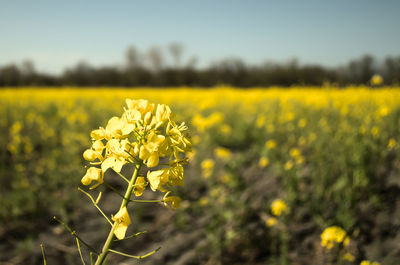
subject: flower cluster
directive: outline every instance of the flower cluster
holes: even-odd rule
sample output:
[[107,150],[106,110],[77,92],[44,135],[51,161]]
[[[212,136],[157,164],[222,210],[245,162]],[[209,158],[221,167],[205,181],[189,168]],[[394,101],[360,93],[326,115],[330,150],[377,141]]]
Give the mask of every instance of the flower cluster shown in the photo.
[[348,246],[350,239],[346,234],[346,232],[340,227],[336,226],[332,226],[327,228],[322,232],[321,236],[321,244],[322,246],[328,248],[326,249],[331,249],[337,244],[343,243],[344,246]]
[[[120,172],[125,164],[132,164],[139,168],[145,165],[148,169],[147,174],[135,176],[133,187],[133,192],[137,197],[142,195],[148,185],[152,191],[158,190],[166,193],[163,200],[165,205],[172,208],[178,208],[181,199],[176,196],[168,196],[170,185],[183,185],[184,173],[183,166],[188,160],[184,153],[191,151],[191,142],[186,130],[188,129],[184,122],[178,125],[174,122],[171,110],[168,106],[161,104],[156,105],[142,99],[138,100],[126,99],[127,106],[121,117],[112,117],[105,128],[101,127],[91,132],[92,147],[84,151],[83,156],[92,166],[88,168],[86,174],[81,181],[83,185],[90,185],[94,182],[92,189],[103,183],[105,171],[112,169],[123,177]],[[116,230],[116,235],[119,239],[124,237],[126,228],[130,223],[128,211],[123,207],[112,219],[120,224]]]

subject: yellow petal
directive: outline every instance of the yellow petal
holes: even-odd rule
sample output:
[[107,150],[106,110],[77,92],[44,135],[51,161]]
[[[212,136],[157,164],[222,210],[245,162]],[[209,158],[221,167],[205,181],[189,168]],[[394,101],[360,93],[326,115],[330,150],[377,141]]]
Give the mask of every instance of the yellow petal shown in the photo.
[[139,154],[139,158],[143,160],[145,160],[149,157],[151,153],[150,152],[146,146],[141,146],[140,149]]
[[86,186],[91,185],[89,184],[93,181],[87,176],[87,174],[81,179],[81,183]]
[[81,181],[83,185],[90,185],[92,181],[96,181],[100,184],[103,183],[103,175],[101,169],[94,167],[90,167],[87,171],[85,175],[82,179]]
[[115,160],[117,160],[113,157],[109,157],[105,159],[102,163],[101,168],[103,172],[106,172],[106,170],[113,167],[115,163]]
[[122,131],[122,135],[126,135],[130,134],[134,129],[136,127],[132,124],[128,123],[122,128],[121,133]]
[[135,196],[139,197],[140,196],[143,194],[143,190],[144,191],[147,184],[146,183],[144,177],[138,177],[135,183],[135,185],[133,189],[134,191]]
[[101,140],[105,138],[105,132],[104,128],[100,127],[99,129],[95,130],[94,129],[91,133],[91,137],[96,140]]
[[168,196],[170,192],[167,192],[164,196],[163,201],[165,206],[172,209],[176,209],[179,208],[181,202],[181,198],[180,198],[177,196]]
[[156,191],[159,186],[161,179],[162,174],[166,173],[165,172],[165,170],[159,170],[150,172],[147,173],[147,178],[150,184],[150,188],[154,191]]
[[115,236],[120,240],[122,240],[124,238],[128,227],[124,225],[120,224],[119,223],[114,231]]
[[157,152],[154,152],[148,157],[146,165],[149,167],[154,167],[158,165],[159,161],[159,156]]
[[125,159],[121,157],[118,157],[115,161],[114,166],[113,164],[113,169],[117,172],[119,173],[120,172],[122,168],[125,163]]
[[121,208],[116,215],[112,217],[112,220],[118,224],[116,224],[116,228],[114,231],[115,236],[120,240],[124,238],[128,227],[131,223],[131,219],[130,218],[127,210],[126,207]]

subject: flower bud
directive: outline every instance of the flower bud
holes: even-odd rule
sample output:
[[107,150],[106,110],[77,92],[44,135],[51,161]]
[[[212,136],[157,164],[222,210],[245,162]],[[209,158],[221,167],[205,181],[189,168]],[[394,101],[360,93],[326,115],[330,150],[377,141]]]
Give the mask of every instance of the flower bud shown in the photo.
[[90,167],[87,171],[84,177],[83,177],[81,181],[83,185],[89,185],[93,182],[91,181],[97,181],[99,185],[103,183],[103,174],[100,168]]
[[91,149],[87,149],[83,154],[84,159],[88,161],[92,161],[96,159],[97,157],[96,152]]
[[150,124],[152,119],[152,113],[151,112],[147,112],[144,118],[145,125],[146,124]]

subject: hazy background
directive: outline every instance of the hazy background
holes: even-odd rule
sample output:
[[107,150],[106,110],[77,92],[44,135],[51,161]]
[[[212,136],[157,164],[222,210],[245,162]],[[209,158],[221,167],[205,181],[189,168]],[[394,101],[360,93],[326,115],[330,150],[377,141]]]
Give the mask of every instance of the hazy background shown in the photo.
[[[0,10],[0,85],[111,85],[124,86],[147,85],[195,85],[208,86],[224,83],[240,86],[258,86],[301,84],[320,85],[325,81],[336,82],[340,84],[365,83],[374,72],[384,75],[387,85],[399,80],[399,68],[400,19],[398,15],[400,1],[257,1],[210,1],[192,2],[180,1],[116,1],[67,1],[3,1]],[[129,67],[140,67],[144,71],[125,72]],[[245,78],[243,72],[250,73],[249,80],[240,82],[236,80]],[[20,75],[36,73],[36,78],[24,78]],[[167,70],[178,70],[180,77],[176,77],[176,72],[164,72]],[[154,72],[163,72],[159,75],[154,77]],[[67,69],[75,73],[67,75]],[[183,69],[192,71],[187,73]]]

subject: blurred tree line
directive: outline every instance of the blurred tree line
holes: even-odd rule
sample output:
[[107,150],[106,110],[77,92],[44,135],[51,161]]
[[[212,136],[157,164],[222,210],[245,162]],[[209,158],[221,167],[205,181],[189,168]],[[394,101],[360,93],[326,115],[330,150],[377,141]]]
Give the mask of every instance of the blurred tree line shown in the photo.
[[326,67],[319,65],[300,65],[295,59],[285,63],[276,63],[268,62],[258,65],[251,65],[238,58],[228,58],[212,64],[205,68],[197,68],[197,57],[184,58],[184,47],[178,43],[171,43],[166,50],[156,46],[151,47],[145,52],[141,52],[134,46],[130,46],[126,51],[124,64],[117,66],[107,66],[95,67],[84,61],[78,62],[75,66],[67,68],[60,76],[37,72],[33,62],[28,60],[19,65],[13,64],[0,66],[0,86],[133,86],[194,86],[209,87],[223,84],[237,87],[306,85],[319,86],[329,83],[341,86],[355,84],[368,84],[374,73],[383,76],[384,85],[396,85],[400,80],[400,57],[388,57],[382,61],[376,60],[373,56],[369,55],[350,61],[347,65],[333,68]]

